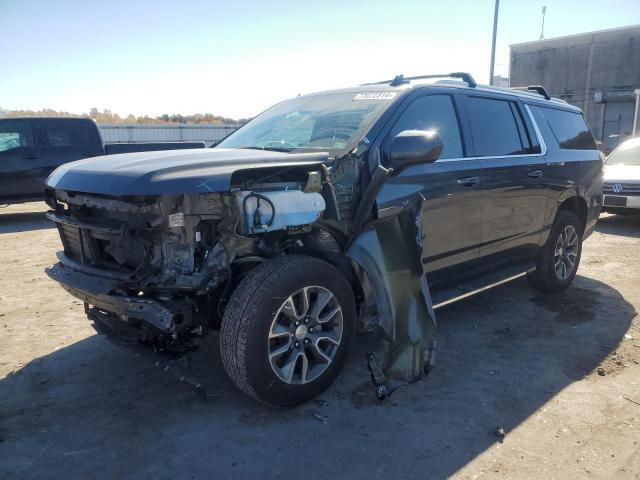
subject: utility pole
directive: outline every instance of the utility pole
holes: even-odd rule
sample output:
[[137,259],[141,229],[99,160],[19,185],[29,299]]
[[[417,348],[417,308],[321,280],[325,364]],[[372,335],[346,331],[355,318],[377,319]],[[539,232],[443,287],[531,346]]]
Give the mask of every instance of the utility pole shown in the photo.
[[543,6],[542,9],[542,21],[541,32],[539,40],[544,40],[544,28],[546,12],[546,6]]
[[640,109],[640,89],[636,89],[635,91],[634,89],[635,99],[635,108],[633,126],[632,133],[632,137],[636,135],[638,123],[638,117]]
[[491,52],[490,76],[489,81],[489,86],[494,84],[493,76],[494,77],[495,52],[496,46],[497,26],[498,22],[499,0],[495,0],[494,20],[493,25],[492,47]]

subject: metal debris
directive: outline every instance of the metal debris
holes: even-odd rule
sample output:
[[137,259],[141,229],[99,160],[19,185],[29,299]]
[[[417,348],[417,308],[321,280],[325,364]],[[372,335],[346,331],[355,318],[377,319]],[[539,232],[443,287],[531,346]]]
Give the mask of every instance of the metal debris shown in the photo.
[[630,398],[626,396],[623,396],[623,398],[629,401],[638,405],[640,405],[640,402],[637,401]]
[[324,424],[326,424],[329,422],[329,418],[327,416],[316,413],[315,414],[314,412],[313,417],[320,421]]
[[207,395],[207,391],[205,387],[199,383],[198,383],[193,386],[195,393],[199,396],[204,399],[206,399]]

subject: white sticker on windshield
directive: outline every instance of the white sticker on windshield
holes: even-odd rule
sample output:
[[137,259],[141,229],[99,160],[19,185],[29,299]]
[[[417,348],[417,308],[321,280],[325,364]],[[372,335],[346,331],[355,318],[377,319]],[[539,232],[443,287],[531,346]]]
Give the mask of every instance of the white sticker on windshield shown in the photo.
[[353,100],[388,100],[392,99],[396,96],[397,92],[367,92],[361,93],[356,94]]

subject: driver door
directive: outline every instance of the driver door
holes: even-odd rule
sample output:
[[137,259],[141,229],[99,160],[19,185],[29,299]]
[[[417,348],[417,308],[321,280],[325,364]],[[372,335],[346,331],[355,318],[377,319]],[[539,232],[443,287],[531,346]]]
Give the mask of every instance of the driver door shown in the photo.
[[465,272],[465,266],[478,259],[482,236],[482,193],[480,187],[480,166],[476,159],[465,158],[463,136],[453,95],[434,94],[417,97],[399,114],[385,141],[383,150],[388,152],[389,141],[404,130],[436,130],[445,144],[440,158],[434,163],[412,165],[386,182],[377,197],[379,213],[384,216],[386,209],[399,209],[420,194],[424,197],[421,214],[423,239],[422,264],[431,285],[444,282],[457,272]]

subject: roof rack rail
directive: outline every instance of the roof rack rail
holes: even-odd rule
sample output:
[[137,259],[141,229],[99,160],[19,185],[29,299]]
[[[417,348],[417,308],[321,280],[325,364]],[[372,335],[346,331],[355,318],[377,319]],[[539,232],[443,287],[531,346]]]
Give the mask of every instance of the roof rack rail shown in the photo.
[[551,98],[544,87],[540,85],[531,85],[526,88],[528,92],[529,91],[534,91],[543,96],[546,100],[550,100]]
[[469,87],[473,88],[477,86],[477,84],[471,74],[464,72],[455,72],[447,74],[429,75],[425,75],[409,77],[405,77],[401,74],[396,76],[395,79],[376,82],[362,84],[362,86],[371,85],[389,84],[391,86],[398,86],[404,84],[410,83],[410,81],[415,80],[438,78],[458,78],[463,80]]

